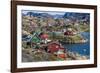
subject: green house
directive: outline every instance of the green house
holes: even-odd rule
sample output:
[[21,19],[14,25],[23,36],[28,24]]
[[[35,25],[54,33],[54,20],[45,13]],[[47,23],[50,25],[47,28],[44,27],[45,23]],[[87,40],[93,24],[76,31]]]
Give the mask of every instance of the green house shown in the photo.
[[36,43],[40,43],[41,41],[40,36],[39,38],[38,33],[34,33],[32,37],[31,42]]
[[[39,38],[38,33],[35,32],[32,37],[31,40],[31,44],[32,48],[39,48],[38,42],[39,44],[41,41],[40,36]],[[32,44],[35,43],[34,45]]]
[[32,42],[36,43],[40,43],[41,42],[40,38],[36,37],[38,36],[33,36],[31,40]]

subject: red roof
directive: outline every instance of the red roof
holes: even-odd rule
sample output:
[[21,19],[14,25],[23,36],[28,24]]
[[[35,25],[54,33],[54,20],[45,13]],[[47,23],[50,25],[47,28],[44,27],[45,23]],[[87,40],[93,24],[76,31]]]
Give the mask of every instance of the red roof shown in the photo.
[[61,48],[59,44],[55,43],[51,43],[53,44],[48,45],[48,49],[49,49],[51,53],[56,52],[60,49],[64,49],[65,48]]
[[44,39],[48,38],[48,34],[44,34],[40,35],[41,38]]
[[63,34],[66,35],[73,35],[73,32],[71,31],[67,31]]

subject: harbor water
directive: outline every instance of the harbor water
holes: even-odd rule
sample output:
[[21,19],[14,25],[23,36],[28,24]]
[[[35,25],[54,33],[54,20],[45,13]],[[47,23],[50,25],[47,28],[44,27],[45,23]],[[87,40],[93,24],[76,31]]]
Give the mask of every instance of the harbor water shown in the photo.
[[90,54],[90,33],[88,32],[81,32],[83,33],[79,33],[85,38],[88,39],[88,42],[84,43],[70,44],[66,44],[62,43],[62,44],[67,50],[72,52],[79,53],[81,55],[85,55],[89,56]]

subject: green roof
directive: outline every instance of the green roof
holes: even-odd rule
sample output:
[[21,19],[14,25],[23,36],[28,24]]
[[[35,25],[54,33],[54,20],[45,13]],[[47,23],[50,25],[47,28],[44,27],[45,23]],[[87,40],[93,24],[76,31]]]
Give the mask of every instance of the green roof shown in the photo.
[[35,43],[40,43],[41,41],[41,40],[36,33],[32,38],[32,40],[31,41]]

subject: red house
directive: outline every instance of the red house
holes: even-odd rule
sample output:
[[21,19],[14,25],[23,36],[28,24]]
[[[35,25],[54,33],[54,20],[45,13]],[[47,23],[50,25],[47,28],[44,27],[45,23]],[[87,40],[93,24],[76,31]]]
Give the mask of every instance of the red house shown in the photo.
[[48,45],[48,50],[52,53],[56,52],[63,47],[59,46],[61,45],[57,43],[52,43]]
[[49,37],[48,34],[41,34],[40,37],[42,39],[47,39]]

